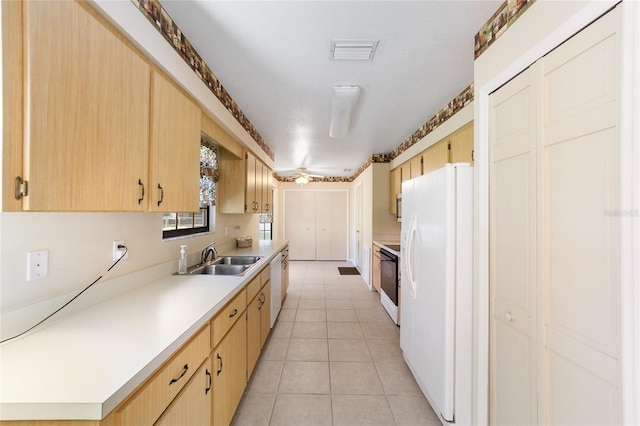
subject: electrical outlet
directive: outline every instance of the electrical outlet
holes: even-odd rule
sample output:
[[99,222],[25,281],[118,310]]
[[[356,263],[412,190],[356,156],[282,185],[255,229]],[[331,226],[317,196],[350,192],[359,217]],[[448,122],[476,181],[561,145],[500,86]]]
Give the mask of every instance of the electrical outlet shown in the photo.
[[37,279],[46,277],[48,273],[48,250],[32,252],[27,253],[27,281],[31,281]]
[[228,236],[228,231],[229,233],[228,226],[225,226],[224,229],[224,235],[227,236]]
[[117,240],[113,241],[113,261],[115,261],[121,258],[123,258],[123,260],[128,258],[128,250],[127,250],[123,248],[121,249],[117,247],[120,245],[124,245],[124,240]]

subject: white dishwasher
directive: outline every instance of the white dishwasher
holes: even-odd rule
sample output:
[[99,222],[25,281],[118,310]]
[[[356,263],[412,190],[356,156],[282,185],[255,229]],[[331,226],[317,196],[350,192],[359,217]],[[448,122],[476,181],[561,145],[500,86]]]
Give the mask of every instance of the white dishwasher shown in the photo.
[[271,296],[271,326],[272,328],[280,310],[282,302],[281,298],[282,276],[281,265],[282,257],[282,253],[278,253],[270,263],[270,274]]

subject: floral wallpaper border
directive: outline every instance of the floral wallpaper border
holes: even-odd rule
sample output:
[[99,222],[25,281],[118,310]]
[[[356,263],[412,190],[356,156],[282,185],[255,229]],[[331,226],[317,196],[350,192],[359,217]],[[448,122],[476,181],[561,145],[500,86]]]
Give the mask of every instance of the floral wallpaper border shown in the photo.
[[[228,93],[214,74],[161,5],[159,0],[131,0],[191,68],[271,159],[275,159],[273,151],[267,144],[257,130]],[[473,100],[474,92],[474,85],[472,83],[436,114],[397,147],[388,154],[374,154],[350,177],[336,177],[312,178],[313,182],[351,182],[359,176],[371,163],[388,163],[419,141]],[[512,24],[535,0],[507,0],[475,36],[475,59],[484,52],[488,46]],[[283,182],[294,182],[293,178],[276,176],[277,180]]]
[[505,32],[507,28],[515,22],[536,0],[507,0],[502,4],[490,19],[486,22],[475,36],[474,41],[474,59],[476,59],[498,38]]

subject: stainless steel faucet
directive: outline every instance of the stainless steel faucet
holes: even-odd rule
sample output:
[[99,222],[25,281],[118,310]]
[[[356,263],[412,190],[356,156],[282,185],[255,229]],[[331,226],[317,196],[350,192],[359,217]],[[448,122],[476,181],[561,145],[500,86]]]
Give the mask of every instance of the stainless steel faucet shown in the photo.
[[201,264],[202,264],[206,263],[210,253],[212,254],[212,261],[215,261],[217,256],[217,251],[215,247],[215,243],[212,243],[205,247],[206,248],[202,251],[201,258]]

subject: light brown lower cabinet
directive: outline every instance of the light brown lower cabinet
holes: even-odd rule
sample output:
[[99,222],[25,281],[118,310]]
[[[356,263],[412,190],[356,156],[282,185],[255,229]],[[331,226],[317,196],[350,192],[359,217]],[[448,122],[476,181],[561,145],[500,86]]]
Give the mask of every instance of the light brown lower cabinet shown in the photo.
[[372,274],[372,282],[373,286],[378,293],[382,292],[381,291],[381,279],[380,272],[381,274],[380,265],[380,256],[379,252],[380,248],[377,244],[373,244],[373,251]]
[[213,370],[213,425],[229,425],[246,387],[247,357],[247,320],[238,320],[232,327],[212,353]]
[[210,349],[209,339],[210,335],[209,325],[206,325],[201,331],[178,351],[175,356],[155,373],[116,413],[116,423],[122,425],[150,425],[155,423],[171,402],[181,391],[197,369],[207,357]]
[[265,343],[270,331],[271,297],[271,283],[267,281],[267,284],[262,288],[260,296],[263,302],[261,311],[261,324],[260,345],[261,350]]
[[210,426],[212,414],[212,380],[211,361],[208,357],[184,388],[167,409],[159,420],[154,424],[157,426],[182,426],[186,425],[195,426]]
[[247,316],[247,380],[251,377],[253,371],[259,357],[261,349],[261,318],[262,302],[261,295],[257,294],[249,304],[247,307],[246,318]]

